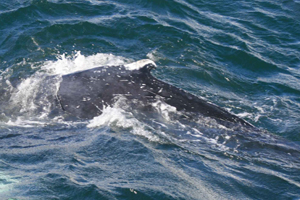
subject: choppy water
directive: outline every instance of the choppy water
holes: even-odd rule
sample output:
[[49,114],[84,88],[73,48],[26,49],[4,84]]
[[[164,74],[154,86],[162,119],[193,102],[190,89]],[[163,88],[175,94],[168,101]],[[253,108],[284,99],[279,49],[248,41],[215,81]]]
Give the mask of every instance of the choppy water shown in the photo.
[[[0,199],[300,199],[300,36],[300,4],[298,0],[275,1],[257,0],[226,1],[155,0],[133,1],[128,0],[110,1],[85,0],[78,1],[52,0],[1,0],[0,6]],[[205,117],[191,121],[179,120],[175,111],[167,105],[157,104],[157,112],[151,114],[141,113],[137,114],[119,106],[107,107],[101,115],[91,120],[67,121],[62,113],[52,113],[53,100],[51,96],[56,93],[59,86],[59,78],[50,81],[47,77],[54,75],[59,76],[77,71],[105,65],[125,64],[145,58],[152,59],[159,66],[153,73],[156,77],[216,104],[243,118],[260,129],[255,131],[244,130],[240,128],[228,129]]]

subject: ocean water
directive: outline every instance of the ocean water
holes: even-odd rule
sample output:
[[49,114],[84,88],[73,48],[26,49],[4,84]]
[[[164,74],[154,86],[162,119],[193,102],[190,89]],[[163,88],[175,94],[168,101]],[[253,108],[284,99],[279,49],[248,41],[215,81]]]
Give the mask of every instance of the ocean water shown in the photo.
[[[1,0],[0,5],[0,199],[34,200],[45,199],[218,199],[300,199],[300,0],[211,1],[201,0],[145,0],[141,1],[121,0],[110,1],[90,0]],[[53,112],[54,100],[62,75],[96,67],[127,64],[142,59],[152,59],[159,67],[151,72],[157,78],[191,93],[223,108],[253,124],[258,129],[249,130],[238,127],[229,129],[206,117],[183,121],[178,118],[179,113],[172,107],[162,102],[155,104],[156,111],[152,113],[135,113],[119,104],[105,108],[102,114],[90,120],[67,120],[62,112]]]

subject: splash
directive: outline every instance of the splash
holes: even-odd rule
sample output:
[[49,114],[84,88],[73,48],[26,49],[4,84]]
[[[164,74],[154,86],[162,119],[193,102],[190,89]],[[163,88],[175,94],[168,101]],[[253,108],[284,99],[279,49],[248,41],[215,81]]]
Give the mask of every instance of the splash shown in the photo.
[[76,72],[90,69],[101,66],[109,66],[124,65],[133,62],[133,60],[120,56],[116,56],[112,54],[98,53],[94,55],[88,56],[86,56],[82,55],[80,51],[79,51],[72,55],[68,56],[64,54],[57,56],[57,60],[55,61],[47,61],[41,68],[41,70],[46,71],[48,75],[64,75]]
[[133,61],[123,57],[110,54],[99,53],[94,55],[86,56],[82,55],[80,51],[78,51],[71,55],[62,54],[57,56],[57,60],[51,61],[47,61],[40,63],[31,63],[24,61],[23,65],[30,65],[31,69],[35,71],[32,75],[26,78],[18,80],[18,83],[14,85],[10,82],[10,77],[12,77],[14,72],[14,66],[1,73],[1,78],[0,83],[4,94],[0,99],[1,115],[1,119],[5,120],[10,126],[12,124],[25,127],[31,127],[37,125],[44,125],[49,123],[49,120],[57,119],[58,118],[49,119],[49,115],[52,114],[55,107],[56,95],[63,75],[85,70],[101,66],[125,65]]
[[168,104],[162,101],[158,100],[151,105],[159,112],[162,117],[168,121],[171,121],[170,115],[171,115],[176,112],[176,107],[171,106]]
[[153,142],[159,142],[160,140],[158,136],[154,135],[153,131],[154,130],[150,131],[146,129],[152,129],[151,127],[147,125],[135,118],[131,112],[127,112],[121,108],[108,106],[104,109],[102,114],[99,116],[95,117],[91,120],[87,126],[89,128],[94,128],[106,126],[116,130],[125,129],[130,130],[131,134],[142,136]]

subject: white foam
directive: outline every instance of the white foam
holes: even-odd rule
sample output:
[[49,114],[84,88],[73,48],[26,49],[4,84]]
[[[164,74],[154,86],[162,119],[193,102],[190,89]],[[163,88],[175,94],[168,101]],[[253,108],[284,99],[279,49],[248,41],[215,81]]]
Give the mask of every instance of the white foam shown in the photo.
[[144,60],[140,60],[129,64],[124,65],[127,70],[136,70],[140,69],[146,65],[151,64],[156,67],[156,65],[152,60],[148,59],[142,59]]
[[6,123],[7,125],[15,127],[20,127],[27,128],[41,126],[43,126],[47,123],[45,122],[39,121],[27,120],[20,117],[18,118],[16,118],[18,119],[14,121],[10,120]]
[[241,118],[250,117],[252,116],[252,114],[247,112],[242,112],[244,113],[240,113],[236,114],[237,116]]
[[113,66],[124,65],[127,70],[136,70],[140,69],[144,66],[150,64],[154,65],[156,68],[156,64],[150,59],[145,59],[134,62],[130,59],[120,56],[116,56],[112,54],[99,53],[89,56],[83,56],[79,50],[75,55],[68,56],[64,54],[58,56],[56,61],[49,61],[45,62],[41,69],[50,75],[64,75],[76,72],[90,69],[103,66]]
[[106,125],[111,126],[109,125],[114,125],[121,128],[129,128],[135,126],[137,126],[138,122],[132,115],[131,113],[127,113],[121,109],[108,106],[109,107],[104,108],[104,109],[101,115],[93,118],[87,126],[87,127],[92,128],[101,126]]
[[121,109],[122,108],[112,107],[109,106],[103,109],[103,113],[99,116],[95,117],[91,120],[87,126],[89,128],[95,128],[104,126],[108,126],[112,128],[125,129],[131,129],[132,134],[139,135],[145,137],[151,141],[159,142],[159,138],[155,135],[149,131],[146,130],[146,125],[141,122],[134,117],[131,112],[127,112]]
[[176,107],[174,107],[162,101],[159,100],[157,101],[153,103],[152,102],[152,106],[162,115],[165,120],[170,121],[170,115],[171,113],[175,113],[176,111]]
[[112,54],[97,53],[97,54],[89,56],[83,56],[79,50],[75,55],[67,56],[64,54],[58,56],[56,61],[48,61],[42,66],[42,70],[46,71],[48,74],[53,75],[64,75],[72,73],[79,71],[82,71],[102,66],[109,66],[124,65],[128,63],[133,62],[133,60],[125,58],[121,56],[116,56]]

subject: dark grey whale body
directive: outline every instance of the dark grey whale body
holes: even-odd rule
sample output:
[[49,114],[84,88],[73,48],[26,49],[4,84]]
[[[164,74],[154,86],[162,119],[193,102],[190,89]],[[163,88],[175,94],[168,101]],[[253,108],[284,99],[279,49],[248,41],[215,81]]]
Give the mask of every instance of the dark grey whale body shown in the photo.
[[176,108],[177,111],[181,111],[200,114],[206,117],[212,118],[223,124],[231,123],[240,124],[243,126],[252,127],[252,125],[240,118],[230,113],[219,107],[169,84],[162,82],[151,75],[150,70],[156,67],[155,63],[150,60],[142,60],[131,65],[100,67],[70,74],[63,76],[57,96],[62,109],[68,113],[83,119],[90,119],[101,114],[104,106],[113,105],[118,96],[123,96],[129,101],[134,102],[138,102],[146,108],[151,107],[151,104],[159,100],[163,101],[168,104]]

